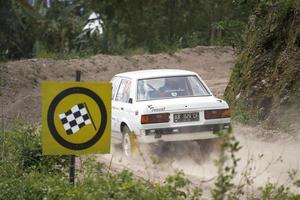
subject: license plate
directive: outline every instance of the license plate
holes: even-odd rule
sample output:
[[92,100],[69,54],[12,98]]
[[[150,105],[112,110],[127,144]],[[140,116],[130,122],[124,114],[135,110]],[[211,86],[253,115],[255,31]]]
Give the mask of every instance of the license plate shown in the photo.
[[180,122],[184,122],[199,121],[199,113],[197,112],[193,112],[195,113],[182,113],[174,114],[174,121],[175,123]]

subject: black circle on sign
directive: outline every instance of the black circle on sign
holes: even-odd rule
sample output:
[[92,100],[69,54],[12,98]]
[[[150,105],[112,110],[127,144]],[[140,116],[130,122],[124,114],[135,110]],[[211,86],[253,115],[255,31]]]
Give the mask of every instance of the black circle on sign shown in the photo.
[[[53,99],[49,107],[47,115],[47,121],[49,129],[51,134],[58,143],[64,147],[73,150],[83,150],[88,148],[95,144],[102,136],[106,127],[107,119],[107,112],[104,104],[101,98],[95,93],[93,91],[86,88],[80,87],[73,87],[62,91]],[[97,104],[101,113],[101,119],[99,128],[94,137],[89,140],[89,141],[82,143],[72,143],[68,141],[67,141],[62,137],[61,137],[56,128],[54,122],[54,114],[57,106],[60,102],[63,99],[67,96],[73,94],[83,94],[88,96],[94,100]]]

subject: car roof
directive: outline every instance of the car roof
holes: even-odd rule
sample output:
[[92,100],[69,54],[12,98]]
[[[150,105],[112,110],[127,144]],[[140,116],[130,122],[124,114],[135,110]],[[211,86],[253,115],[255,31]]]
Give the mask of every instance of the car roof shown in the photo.
[[198,75],[194,72],[185,70],[173,69],[153,69],[149,70],[144,70],[134,71],[117,74],[115,76],[131,78],[132,79],[138,79],[151,78],[160,77],[173,76],[192,75]]

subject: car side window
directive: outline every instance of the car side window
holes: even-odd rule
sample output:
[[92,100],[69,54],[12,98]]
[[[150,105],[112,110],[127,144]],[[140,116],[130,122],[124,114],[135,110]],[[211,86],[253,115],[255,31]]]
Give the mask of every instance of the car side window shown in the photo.
[[114,99],[116,93],[120,83],[120,77],[113,77],[111,81],[112,85],[112,99]]
[[196,76],[192,76],[188,78],[190,79],[189,80],[191,88],[192,89],[194,94],[197,95],[201,96],[206,95],[208,95],[209,94],[207,90],[206,90],[204,86]]
[[130,94],[131,81],[126,79],[122,79],[122,80],[119,87],[115,100],[115,101],[119,101],[127,103],[129,102]]

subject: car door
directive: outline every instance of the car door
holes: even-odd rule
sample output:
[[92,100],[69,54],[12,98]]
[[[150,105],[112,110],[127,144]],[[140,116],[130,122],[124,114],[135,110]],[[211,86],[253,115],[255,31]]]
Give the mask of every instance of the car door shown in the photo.
[[130,108],[132,99],[131,96],[131,88],[132,82],[130,79],[122,78],[121,78],[119,86],[112,103],[113,116],[114,120],[113,129],[114,132],[120,132],[120,127],[122,122],[126,121],[128,118],[130,114],[129,111],[131,110]]

